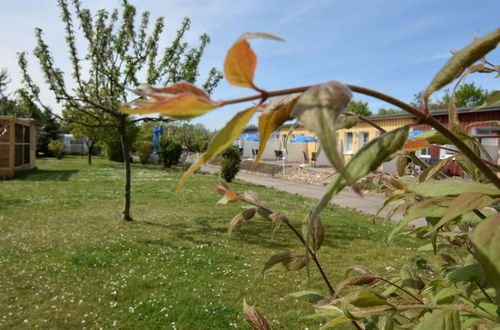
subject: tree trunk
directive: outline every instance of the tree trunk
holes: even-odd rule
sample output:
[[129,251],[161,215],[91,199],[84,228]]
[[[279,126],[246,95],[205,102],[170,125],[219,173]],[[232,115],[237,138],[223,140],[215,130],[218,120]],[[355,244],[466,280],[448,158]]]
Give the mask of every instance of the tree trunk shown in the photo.
[[125,178],[124,187],[124,206],[122,214],[123,214],[123,220],[128,221],[134,221],[130,214],[131,196],[131,172],[130,155],[128,139],[126,129],[126,120],[124,116],[120,121],[120,125],[119,132],[121,140],[123,156],[124,160]]
[[92,156],[94,143],[90,143],[92,144],[88,145],[88,165],[92,165]]

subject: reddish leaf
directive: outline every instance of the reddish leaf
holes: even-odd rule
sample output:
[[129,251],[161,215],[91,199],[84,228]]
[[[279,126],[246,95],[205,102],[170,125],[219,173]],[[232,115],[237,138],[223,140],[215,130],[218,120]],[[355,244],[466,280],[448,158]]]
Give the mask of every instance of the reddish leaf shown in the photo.
[[196,117],[202,115],[211,110],[217,108],[219,104],[210,100],[210,99],[190,93],[184,93],[174,96],[169,96],[159,99],[155,102],[151,100],[140,100],[133,103],[137,108],[131,108],[123,105],[120,109],[123,112],[130,114],[141,115],[153,113],[159,113],[173,118],[182,119],[186,119]]
[[152,90],[156,93],[160,93],[177,94],[188,92],[202,97],[209,98],[208,94],[203,90],[199,88],[192,84],[184,82],[181,82],[168,87],[160,88],[154,88],[153,86]]
[[223,195],[229,199],[234,200],[241,200],[242,198],[243,197],[239,194],[233,191],[228,191]]
[[260,33],[245,33],[238,40],[229,50],[225,59],[224,70],[225,76],[229,83],[241,87],[247,87],[257,89],[253,83],[253,79],[257,63],[257,57],[251,48],[247,40],[248,39],[258,37],[278,40],[282,40],[279,38],[268,34]]
[[182,119],[195,117],[203,114],[219,106],[220,103],[212,101],[205,91],[189,83],[183,82],[162,88],[155,88],[145,84],[139,86],[137,90],[131,90],[136,94],[148,98],[137,100],[128,105],[121,107],[121,111],[130,114],[135,114],[139,115],[153,113],[158,113],[175,118]]
[[411,139],[403,146],[402,150],[405,151],[415,151],[431,147],[431,146],[427,140],[423,139]]

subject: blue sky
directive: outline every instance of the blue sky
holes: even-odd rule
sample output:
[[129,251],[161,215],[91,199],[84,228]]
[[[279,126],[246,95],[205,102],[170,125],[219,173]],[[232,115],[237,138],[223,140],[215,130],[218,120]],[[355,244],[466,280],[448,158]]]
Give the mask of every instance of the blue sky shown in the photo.
[[[450,55],[450,50],[461,48],[471,41],[475,32],[481,36],[499,26],[500,1],[464,0],[447,1],[407,0],[295,1],[188,0],[184,1],[130,0],[141,10],[151,10],[152,17],[164,16],[166,20],[166,32],[163,41],[165,47],[173,37],[184,16],[192,19],[192,27],[186,38],[194,47],[201,33],[208,33],[212,38],[200,67],[200,82],[204,80],[210,67],[216,66],[221,71],[226,51],[243,32],[268,32],[284,38],[285,42],[266,40],[251,40],[252,45],[259,58],[255,79],[256,85],[269,90],[287,88],[335,80],[379,90],[409,102],[418,91],[423,90]],[[16,53],[20,51],[32,51],[34,47],[34,27],[41,27],[57,62],[64,71],[70,72],[64,40],[63,28],[55,0],[34,0],[12,1],[1,0],[0,25],[0,66],[8,69],[12,81],[10,90],[20,87]],[[211,129],[220,128],[238,111],[249,106],[242,104],[219,109],[192,121],[203,123]],[[251,90],[231,86],[224,82],[215,91],[213,99],[226,99],[254,94]],[[84,6],[92,10],[119,7],[119,0],[81,0]],[[500,88],[500,79],[477,75],[467,79],[491,90]],[[368,101],[372,112],[389,105],[371,98],[355,94],[355,99]],[[35,59],[30,56],[29,60],[32,75],[39,84],[44,85]],[[488,56],[491,62],[500,64],[500,49]],[[58,111],[58,107],[52,100],[49,92],[44,91],[41,96]]]

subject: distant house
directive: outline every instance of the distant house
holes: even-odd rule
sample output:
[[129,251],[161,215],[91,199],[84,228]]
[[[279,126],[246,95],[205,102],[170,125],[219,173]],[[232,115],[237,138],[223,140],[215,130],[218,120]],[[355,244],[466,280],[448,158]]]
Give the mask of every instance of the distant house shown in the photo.
[[59,134],[58,136],[60,141],[64,144],[65,148],[65,152],[69,154],[83,155],[87,153],[88,153],[88,148],[86,144],[83,139],[79,139],[75,138],[72,134]]
[[[476,110],[473,108],[464,108],[458,109],[458,117],[459,121],[465,128],[469,135],[479,140],[487,153],[483,158],[490,158],[495,164],[499,164],[499,152],[500,124],[500,106],[490,106]],[[418,154],[421,158],[426,158],[432,165],[441,159],[454,155],[451,151],[433,147],[419,151]],[[431,112],[435,119],[446,126],[448,126],[448,110],[436,110]],[[452,161],[446,170],[451,174],[460,175],[461,171],[456,163]],[[427,131],[432,129],[429,125],[414,125],[413,130],[420,131]],[[445,146],[452,149],[456,147],[452,145]],[[479,124],[470,125],[474,123],[481,123]]]
[[36,134],[36,127],[33,119],[17,118],[9,116],[0,116],[0,178],[10,178],[14,177],[15,173],[21,171],[35,168]]
[[[474,108],[464,108],[458,109],[460,123],[466,128],[468,133],[474,137],[480,140],[494,163],[499,163],[499,158],[498,154],[499,146],[500,126],[495,121],[500,122],[500,106],[491,106],[476,110]],[[381,134],[376,128],[364,122],[360,122],[355,126],[348,129],[341,129],[337,131],[337,137],[340,151],[345,161],[347,161],[366,144]],[[389,131],[408,124],[416,123],[417,121],[410,113],[400,113],[398,114],[393,114],[367,117],[372,121],[385,130]],[[301,135],[316,137],[315,134],[300,126],[290,132],[291,124],[281,126],[279,133],[279,139],[281,143]],[[437,148],[429,148],[416,153],[423,158],[428,158],[431,163],[442,158],[449,156],[451,152]],[[431,110],[432,115],[440,122],[447,126],[448,124],[448,110],[439,109],[437,110]],[[289,157],[289,161],[302,161],[302,152],[296,151],[297,147],[293,146],[289,143],[288,153]],[[416,133],[432,129],[425,125],[416,125],[411,128]],[[327,159],[320,153],[317,165],[327,165]],[[460,174],[457,165],[453,163],[449,166],[452,174]],[[309,157],[320,146],[315,146],[313,142],[307,151]],[[395,170],[395,165],[385,164],[383,167],[385,171],[391,171]],[[469,127],[466,126],[475,122],[485,122],[481,124]],[[452,148],[455,146],[447,146]]]

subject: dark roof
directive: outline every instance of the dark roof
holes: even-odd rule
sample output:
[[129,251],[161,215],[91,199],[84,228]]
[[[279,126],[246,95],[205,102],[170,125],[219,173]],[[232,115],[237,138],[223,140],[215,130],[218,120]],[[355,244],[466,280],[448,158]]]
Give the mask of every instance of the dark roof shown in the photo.
[[[460,113],[477,112],[500,111],[500,105],[494,105],[492,106],[488,106],[475,110],[478,107],[473,107],[459,108],[458,111]],[[378,115],[367,117],[372,120],[382,119],[401,118],[414,117],[409,113],[405,112],[404,113],[392,114],[382,115]],[[448,115],[448,109],[430,109],[430,111],[433,116],[440,115]]]

